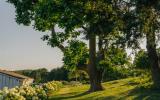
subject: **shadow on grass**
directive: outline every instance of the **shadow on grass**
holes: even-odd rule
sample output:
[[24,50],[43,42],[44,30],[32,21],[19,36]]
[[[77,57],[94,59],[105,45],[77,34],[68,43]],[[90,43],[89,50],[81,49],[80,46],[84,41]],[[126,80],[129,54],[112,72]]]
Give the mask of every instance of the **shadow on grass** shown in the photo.
[[160,89],[150,88],[140,88],[138,87],[134,89],[129,92],[128,95],[125,96],[120,98],[119,100],[124,100],[128,97],[133,97],[132,100],[160,100]]
[[69,94],[55,96],[54,98],[51,98],[51,100],[53,99],[54,100],[62,100],[75,98],[83,96],[89,94],[88,92],[83,92],[81,93],[77,92],[73,92],[71,93],[67,93]]
[[[111,96],[104,96],[103,94],[103,97],[98,96],[102,94],[101,93],[99,94],[100,93],[92,94],[93,93],[89,94],[88,92],[72,92],[67,94],[61,95],[56,95],[52,98],[50,99],[53,100],[66,100],[66,99],[70,100],[74,99],[78,100],[76,99],[81,100],[79,99],[84,100],[129,100],[127,99],[132,100],[160,100],[160,89],[150,88],[144,88],[136,87],[133,89],[128,91],[124,91],[119,94],[118,94]],[[132,85],[136,85],[134,84],[129,84]],[[123,85],[125,85],[124,83]]]
[[133,89],[129,91],[128,90],[128,94],[125,92],[122,93],[114,96],[107,96],[101,97],[95,100],[160,100],[160,89],[152,88],[143,88],[137,87]]

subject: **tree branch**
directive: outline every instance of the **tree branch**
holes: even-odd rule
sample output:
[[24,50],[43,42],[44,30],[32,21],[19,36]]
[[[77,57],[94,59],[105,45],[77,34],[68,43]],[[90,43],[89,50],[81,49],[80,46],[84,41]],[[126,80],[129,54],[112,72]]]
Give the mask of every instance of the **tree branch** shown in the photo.
[[[63,43],[60,43],[56,45],[63,53],[65,50],[65,49],[64,45],[61,44]],[[54,26],[51,31],[52,37],[56,37],[56,34]]]

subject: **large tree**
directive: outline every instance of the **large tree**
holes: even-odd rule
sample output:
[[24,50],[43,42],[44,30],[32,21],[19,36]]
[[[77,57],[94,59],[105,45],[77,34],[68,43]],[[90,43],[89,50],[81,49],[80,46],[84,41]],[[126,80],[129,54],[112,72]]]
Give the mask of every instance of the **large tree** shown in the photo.
[[153,83],[158,87],[160,87],[160,70],[159,57],[158,57],[156,49],[158,44],[157,43],[160,27],[160,20],[159,22],[160,14],[160,1],[158,0],[130,0],[130,2],[128,2],[128,11],[125,15],[124,20],[126,23],[125,33],[127,33],[125,39],[130,41],[127,43],[131,46],[133,46],[132,44],[134,43],[134,46],[139,46],[138,45],[140,40],[145,37],[146,39],[146,46],[148,55],[151,68]]
[[[108,34],[112,34],[116,37],[120,34],[121,34],[118,30],[123,26],[122,23],[121,18],[120,18],[123,13],[122,11],[121,13],[123,2],[124,4],[123,0],[91,0],[93,1],[87,0],[35,0],[8,0],[8,3],[9,2],[15,6],[16,10],[16,22],[19,24],[29,25],[33,25],[35,30],[44,31],[52,31],[51,35],[46,35],[42,38],[45,40],[48,40],[48,44],[49,44],[53,47],[58,47],[64,52],[65,49],[62,44],[67,40],[69,40],[76,37],[81,34],[85,34],[86,38],[90,39],[89,40],[89,60],[88,71],[90,79],[90,87],[89,91],[93,92],[94,91],[102,90],[101,82],[102,76],[102,70],[99,70],[96,66],[96,36],[99,36],[99,50],[103,47],[101,39],[104,39]],[[62,29],[64,30],[60,32],[55,31],[55,26],[57,26]],[[98,56],[99,58],[103,58],[104,57]]]

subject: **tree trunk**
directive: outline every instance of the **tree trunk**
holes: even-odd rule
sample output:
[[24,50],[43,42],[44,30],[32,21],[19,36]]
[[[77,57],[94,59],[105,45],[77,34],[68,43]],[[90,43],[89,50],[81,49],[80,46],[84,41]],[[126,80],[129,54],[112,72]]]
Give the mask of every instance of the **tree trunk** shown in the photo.
[[96,68],[96,36],[94,35],[90,35],[89,40],[89,64],[88,69],[90,80],[90,87],[89,92],[93,92],[103,90],[101,83],[102,75],[101,71]]
[[155,33],[154,32],[152,33],[147,33],[146,35],[147,43],[147,47],[148,55],[151,67],[152,78],[155,86],[158,88],[160,88],[160,71],[159,58],[157,54],[156,47],[155,37]]
[[[98,43],[98,50],[99,50],[97,54],[97,63],[101,63],[99,62],[105,59],[104,55],[105,57],[103,46],[103,39],[100,35],[98,39],[99,40]],[[100,70],[101,76],[102,78],[101,77],[101,82],[103,82],[103,80],[105,69],[104,67],[100,66],[99,70]]]

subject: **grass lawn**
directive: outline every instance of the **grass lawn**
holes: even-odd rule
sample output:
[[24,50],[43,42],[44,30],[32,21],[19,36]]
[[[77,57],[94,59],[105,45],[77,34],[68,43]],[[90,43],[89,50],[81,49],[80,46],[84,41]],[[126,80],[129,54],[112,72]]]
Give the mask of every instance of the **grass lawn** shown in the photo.
[[59,92],[53,93],[51,94],[50,99],[51,100],[160,100],[160,91],[155,89],[147,89],[143,88],[143,89],[138,87],[139,83],[138,81],[139,81],[142,79],[138,77],[136,78],[130,78],[113,81],[107,82],[102,84],[105,89],[106,90],[92,93],[89,94],[85,93],[89,88],[89,85],[75,86],[66,86],[58,91]]

